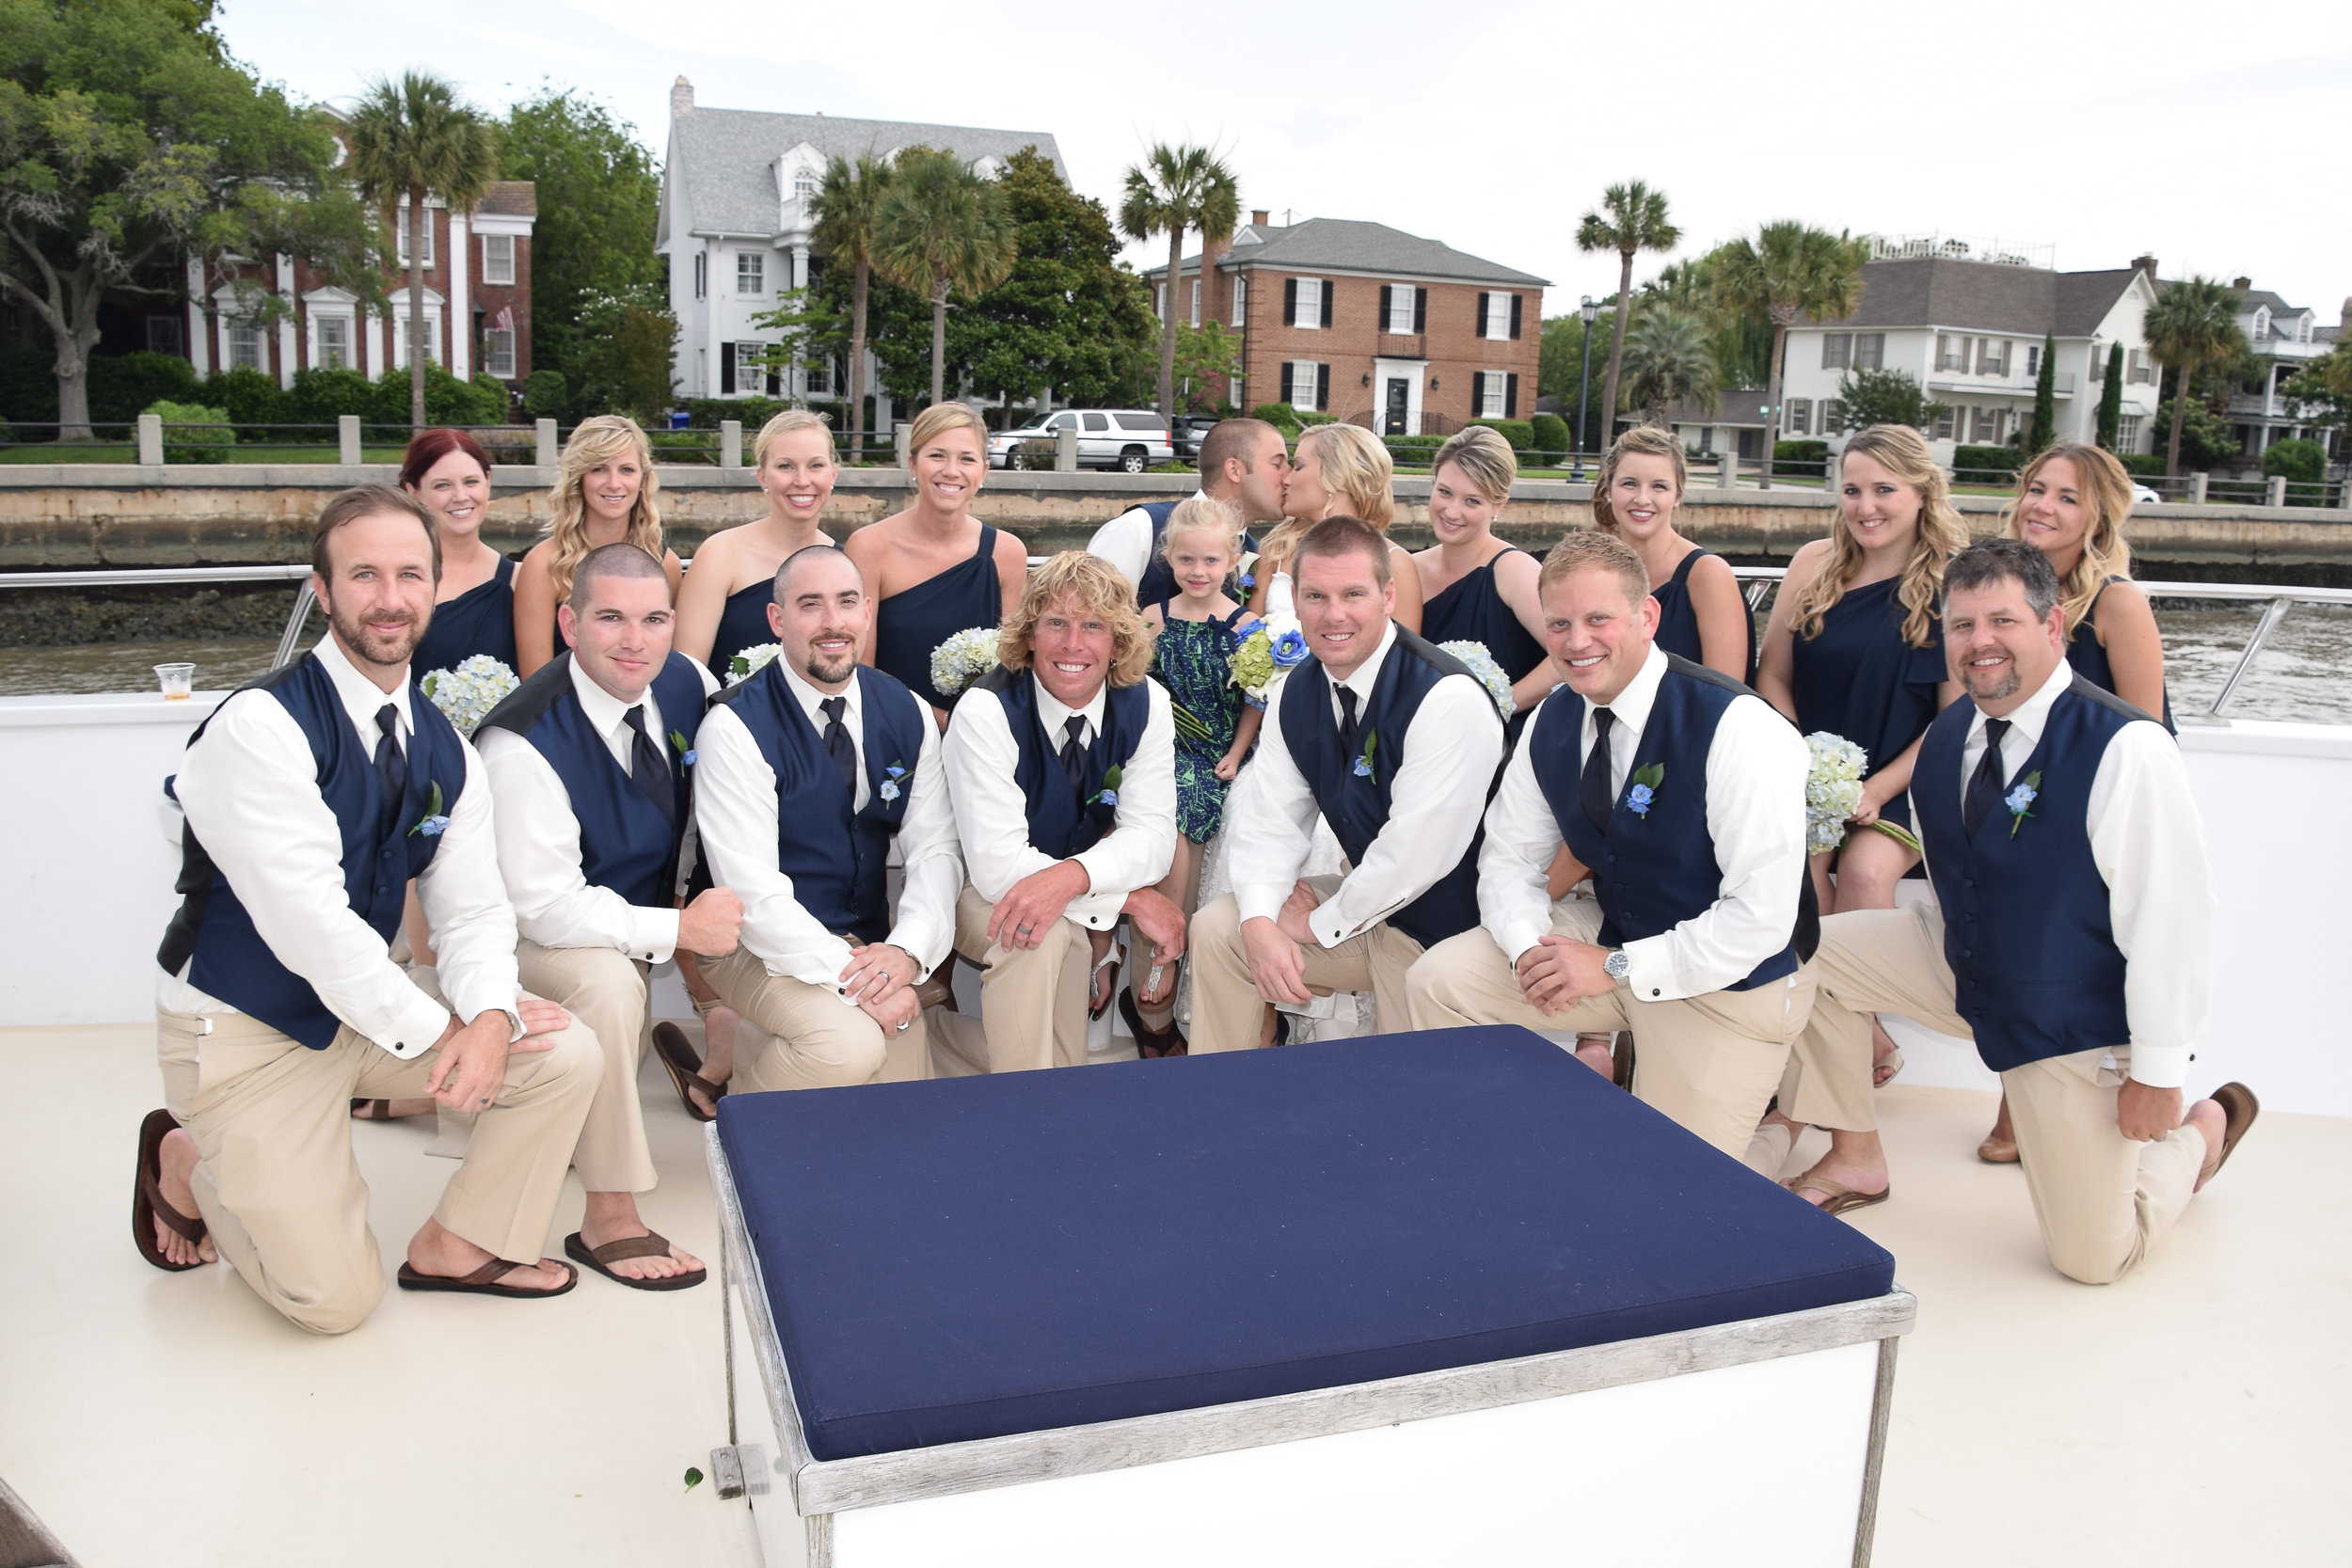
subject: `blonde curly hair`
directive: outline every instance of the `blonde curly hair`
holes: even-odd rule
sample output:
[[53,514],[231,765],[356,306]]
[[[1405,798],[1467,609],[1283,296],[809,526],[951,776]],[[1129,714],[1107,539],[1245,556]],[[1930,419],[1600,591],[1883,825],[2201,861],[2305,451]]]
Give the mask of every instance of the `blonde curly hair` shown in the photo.
[[588,475],[597,467],[625,455],[635,455],[642,471],[640,487],[626,523],[622,543],[632,544],[658,561],[665,559],[660,516],[656,499],[660,488],[649,438],[632,420],[620,415],[603,415],[582,420],[563,448],[544,536],[555,545],[549,567],[551,587],[557,603],[567,602],[575,571],[594,546],[588,540],[584,486]]
[[1000,625],[997,659],[1008,671],[1025,672],[1031,667],[1032,637],[1038,621],[1058,599],[1071,598],[1079,611],[1101,619],[1111,627],[1115,641],[1108,684],[1123,688],[1143,680],[1152,662],[1155,636],[1136,607],[1132,584],[1115,566],[1083,549],[1058,553],[1028,575],[1019,606]]
[[[1896,596],[1906,611],[1901,632],[1908,646],[1925,649],[1939,641],[1943,573],[1950,557],[1968,543],[1968,530],[1952,503],[1946,476],[1918,431],[1907,425],[1879,424],[1859,431],[1848,440],[1843,453],[1866,455],[1919,494],[1922,501],[1912,550],[1899,580]],[[1826,559],[1794,600],[1791,626],[1796,635],[1809,640],[1820,634],[1827,610],[1838,602],[1864,558],[1842,516],[1833,524]]]
[[2094,446],[2061,441],[2042,451],[2020,473],[2016,493],[2002,513],[2003,536],[2023,539],[2018,512],[2033,481],[2052,461],[2064,457],[2074,465],[2083,504],[2091,515],[2079,560],[2060,582],[2065,633],[2071,640],[2110,578],[2131,576],[2132,553],[2122,530],[2133,505],[2133,485],[2127,470],[2114,454]]

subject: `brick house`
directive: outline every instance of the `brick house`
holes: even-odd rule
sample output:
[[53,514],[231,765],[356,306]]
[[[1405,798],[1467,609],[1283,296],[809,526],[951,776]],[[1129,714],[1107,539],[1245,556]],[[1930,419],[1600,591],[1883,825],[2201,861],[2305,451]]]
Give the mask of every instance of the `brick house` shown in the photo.
[[[281,254],[213,287],[206,309],[204,265],[192,259],[186,265],[185,341],[181,342],[172,318],[150,316],[145,347],[183,351],[200,376],[216,367],[258,369],[287,388],[301,368],[349,368],[373,378],[407,370],[409,349],[408,226],[405,204],[393,223],[398,264],[386,272],[390,312],[370,311],[351,292],[320,279],[307,263]],[[427,197],[421,307],[429,334],[428,356],[463,379],[481,371],[518,386],[531,371],[531,238],[535,219],[535,183],[526,181],[495,182],[473,212],[452,214],[437,196]],[[255,291],[296,297],[296,310],[271,327],[250,320]]]
[[[1549,281],[1373,222],[1317,218],[1278,227],[1259,209],[1227,245],[1211,250],[1205,278],[1200,254],[1180,263],[1175,305],[1188,323],[1221,322],[1242,333],[1242,373],[1230,400],[1238,407],[1277,401],[1334,416],[1386,435],[1451,434],[1474,418],[1531,418],[1539,362],[1541,292]],[[1145,272],[1162,313],[1169,307],[1166,264]]]

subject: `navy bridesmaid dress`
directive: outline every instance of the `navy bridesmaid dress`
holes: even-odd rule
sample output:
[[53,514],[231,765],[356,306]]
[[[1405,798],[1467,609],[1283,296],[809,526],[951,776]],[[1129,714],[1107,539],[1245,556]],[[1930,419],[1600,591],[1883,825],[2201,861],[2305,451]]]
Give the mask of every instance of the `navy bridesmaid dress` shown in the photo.
[[[1925,648],[1912,648],[1901,637],[1905,610],[1896,595],[1899,577],[1849,589],[1825,613],[1818,636],[1794,638],[1792,681],[1798,729],[1806,735],[1824,730],[1855,743],[1866,751],[1865,777],[1915,744],[1938,712],[1938,687],[1947,676],[1940,634]],[[1906,793],[1884,802],[1881,818],[1909,829],[1913,821]]]
[[744,649],[778,641],[769,621],[768,610],[772,602],[772,576],[754,583],[726,596],[707,667],[724,685],[728,678],[729,661]]
[[[1482,643],[1498,666],[1514,684],[1540,666],[1549,656],[1542,643],[1530,634],[1499,592],[1494,566],[1505,554],[1518,553],[1515,546],[1501,552],[1424,602],[1422,636],[1433,644],[1453,641],[1473,641]],[[1515,741],[1526,715],[1518,712],[1507,722],[1508,738]]]
[[954,699],[937,690],[930,679],[931,652],[951,635],[974,627],[996,627],[1003,619],[1000,582],[993,555],[998,531],[984,524],[974,556],[919,584],[877,601],[874,632],[875,667],[892,675],[935,708],[951,708]]
[[515,626],[513,581],[516,563],[501,555],[492,578],[448,601],[435,605],[427,630],[412,654],[411,666],[420,677],[436,670],[452,669],[469,657],[486,655],[515,671],[518,662]]
[[[1698,547],[1684,557],[1669,580],[1653,588],[1652,594],[1661,609],[1655,644],[1668,652],[1696,663],[1704,663],[1699,626],[1688,587],[1690,575],[1700,559],[1716,553]],[[1746,618],[1747,640],[1744,671],[1740,678],[1752,685],[1756,662],[1756,632],[1752,614]]]
[[[2094,625],[2098,602],[2108,585],[2128,579],[2121,577],[2109,577],[2091,603],[2069,641],[2066,653],[2067,660],[2076,672],[2102,689],[2119,695],[2111,662],[2106,650],[2099,641]],[[2169,732],[2177,733],[2169,702],[2168,679],[2159,719]]]

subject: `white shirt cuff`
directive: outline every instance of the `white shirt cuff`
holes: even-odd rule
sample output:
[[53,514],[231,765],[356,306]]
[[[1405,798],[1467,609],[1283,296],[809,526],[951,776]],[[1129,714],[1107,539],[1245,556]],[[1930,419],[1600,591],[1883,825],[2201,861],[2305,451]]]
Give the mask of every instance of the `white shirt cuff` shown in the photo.
[[1256,918],[1278,919],[1287,895],[1287,890],[1279,891],[1260,886],[1237,886],[1234,890],[1238,917],[1243,921]]
[[2193,1053],[2188,1046],[2142,1046],[2135,1044],[2130,1051],[2129,1077],[2133,1081],[2152,1088],[2179,1088],[2185,1085]]
[[1361,932],[1361,927],[1343,920],[1336,907],[1339,898],[1335,895],[1321,904],[1310,916],[1307,923],[1311,931],[1326,950],[1335,948]]
[[1502,921],[1499,929],[1490,929],[1490,934],[1515,970],[1518,962],[1528,951],[1537,945],[1543,936],[1549,934],[1550,927],[1548,919],[1539,920],[1532,914],[1524,917],[1513,916]]
[[680,911],[646,908],[631,908],[627,915],[629,942],[629,956],[641,961],[657,964],[666,961],[674,956],[677,944],[680,923]]
[[1645,1002],[1682,999],[1686,994],[1672,965],[1672,953],[1667,933],[1628,942],[1622,945],[1629,965],[1625,983],[1634,998]]

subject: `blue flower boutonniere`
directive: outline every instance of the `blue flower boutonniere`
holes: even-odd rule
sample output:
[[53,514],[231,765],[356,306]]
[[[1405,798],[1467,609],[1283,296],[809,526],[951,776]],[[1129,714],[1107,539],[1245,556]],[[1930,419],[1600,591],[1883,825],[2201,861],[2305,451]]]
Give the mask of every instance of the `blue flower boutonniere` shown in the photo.
[[878,792],[879,799],[886,803],[897,800],[903,792],[899,781],[905,777],[907,770],[902,763],[894,763],[883,769],[885,777]]
[[1308,657],[1310,650],[1302,634],[1297,629],[1286,629],[1270,641],[1270,654],[1277,669],[1287,670],[1295,667]]
[[1377,784],[1376,766],[1375,761],[1376,747],[1376,733],[1367,732],[1359,754],[1354,763],[1351,771],[1353,776],[1371,779]]
[[2026,775],[2007,796],[2004,802],[2013,816],[2010,835],[2012,839],[2026,818],[2035,814],[2029,809],[2038,798],[2042,773],[2037,770]]
[[670,734],[669,738],[679,767],[691,768],[698,760],[698,752],[690,747],[682,732],[674,730]]
[[450,824],[450,817],[443,814],[444,801],[442,789],[437,782],[432,784],[426,813],[409,831],[409,836],[438,837]]
[[1626,800],[1627,808],[1639,817],[1645,817],[1655,802],[1657,790],[1662,785],[1663,770],[1661,764],[1654,763],[1633,772]]
[[1118,791],[1122,782],[1122,768],[1118,765],[1113,765],[1104,775],[1103,787],[1086,800],[1086,804],[1100,804],[1115,808],[1120,804]]

